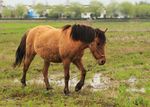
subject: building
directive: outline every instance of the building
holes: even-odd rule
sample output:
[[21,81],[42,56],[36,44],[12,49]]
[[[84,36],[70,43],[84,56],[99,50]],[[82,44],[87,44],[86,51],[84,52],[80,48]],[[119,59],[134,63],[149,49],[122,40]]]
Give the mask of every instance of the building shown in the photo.
[[91,19],[91,14],[93,13],[89,12],[84,12],[86,13],[81,13],[81,18],[86,19]]
[[39,18],[40,16],[41,15],[37,14],[38,13],[34,10],[32,5],[23,5],[27,8],[26,17],[27,18]]
[[38,14],[31,8],[32,9],[28,9],[27,16],[29,18],[39,18],[39,14]]

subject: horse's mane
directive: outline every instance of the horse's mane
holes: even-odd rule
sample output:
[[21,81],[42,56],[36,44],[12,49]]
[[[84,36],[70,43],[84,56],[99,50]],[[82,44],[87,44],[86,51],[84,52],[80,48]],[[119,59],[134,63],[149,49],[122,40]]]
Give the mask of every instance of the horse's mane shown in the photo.
[[62,29],[63,31],[69,28],[70,27],[72,26],[70,25],[66,25],[65,26],[64,25]]
[[95,29],[89,26],[84,25],[74,24],[75,25],[70,26],[72,25],[66,25],[61,29],[64,31],[71,27],[72,27],[71,34],[72,35],[70,35],[73,40],[78,41],[79,40],[85,43],[91,43],[94,39],[96,36],[97,34],[98,36],[102,42],[103,43],[105,43],[106,39],[103,31],[99,30],[100,29]]
[[105,32],[97,28],[95,29],[96,33],[96,34],[100,40],[100,42],[102,45],[106,43],[106,39]]

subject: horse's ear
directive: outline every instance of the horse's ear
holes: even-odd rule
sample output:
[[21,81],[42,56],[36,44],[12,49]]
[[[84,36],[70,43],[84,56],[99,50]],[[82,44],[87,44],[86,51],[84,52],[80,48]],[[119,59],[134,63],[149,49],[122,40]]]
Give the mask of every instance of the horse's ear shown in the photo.
[[104,31],[104,34],[108,29],[107,27]]

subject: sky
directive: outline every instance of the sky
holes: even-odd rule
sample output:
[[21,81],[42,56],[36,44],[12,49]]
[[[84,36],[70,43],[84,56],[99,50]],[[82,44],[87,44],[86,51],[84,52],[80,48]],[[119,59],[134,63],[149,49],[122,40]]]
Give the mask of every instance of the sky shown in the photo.
[[[15,5],[20,4],[30,5],[40,3],[52,5],[61,4],[65,4],[68,2],[66,1],[74,2],[78,2],[82,4],[86,4],[85,5],[89,3],[91,0],[3,0],[5,5],[17,6]],[[136,2],[143,1],[150,2],[150,0],[98,0],[105,5],[109,4],[111,1],[115,1],[119,2],[128,1],[134,3],[138,3]]]

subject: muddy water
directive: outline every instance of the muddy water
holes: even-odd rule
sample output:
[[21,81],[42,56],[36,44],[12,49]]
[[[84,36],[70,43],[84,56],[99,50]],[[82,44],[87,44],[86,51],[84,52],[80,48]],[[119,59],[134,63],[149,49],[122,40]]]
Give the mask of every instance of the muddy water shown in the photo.
[[111,87],[111,83],[110,78],[104,76],[103,77],[101,73],[96,73],[93,77],[92,79],[87,80],[87,84],[86,82],[85,87],[89,87],[90,88],[94,91],[102,90],[107,89],[110,87]]
[[[104,76],[100,73],[96,73],[93,77],[92,79],[85,80],[85,84],[83,88],[87,88],[87,87],[95,91],[106,89],[112,86],[112,81],[111,83],[110,78]],[[49,79],[50,84],[56,84],[58,86],[64,86],[64,78],[61,78],[61,80],[59,75],[54,75],[50,77],[52,79]],[[27,85],[28,84],[34,85],[32,84],[40,85],[44,85],[43,77],[40,77],[30,80],[27,81]],[[75,87],[75,86],[78,82],[80,80],[76,79],[79,77],[76,75],[72,76],[75,78],[71,78],[69,81],[69,86],[71,87]],[[17,79],[13,79],[15,80],[12,82],[16,83],[20,83],[21,82]]]
[[[93,91],[98,91],[105,90],[111,87],[119,87],[120,82],[124,82],[128,84],[129,86],[129,88],[125,91],[132,92],[141,93],[145,93],[146,89],[142,87],[140,88],[136,88],[136,84],[138,81],[138,79],[136,77],[132,76],[127,80],[125,80],[118,82],[120,81],[110,80],[112,79],[108,77],[103,75],[100,73],[95,73],[93,77],[90,79],[86,79],[85,82],[85,86],[84,84],[83,88],[87,88],[92,90]],[[63,86],[65,85],[64,82],[63,74],[54,74],[49,77],[50,79],[49,80],[50,84],[54,84],[58,86]],[[35,78],[27,81],[27,84],[32,85],[41,85],[45,86],[43,79],[43,77],[37,77],[39,78]],[[72,75],[72,79],[71,77],[69,81],[69,86],[70,88],[74,88],[76,84],[77,84],[79,80],[78,81],[78,76],[76,75]],[[13,82],[13,83],[17,84],[21,84],[19,80],[16,77]]]
[[145,88],[141,87],[143,88],[138,88],[136,87],[136,83],[138,83],[138,79],[136,77],[132,76],[125,82],[131,87],[126,90],[128,92],[130,92],[134,93],[132,92],[139,93],[145,93],[146,92]]
[[137,88],[134,87],[132,88],[127,89],[128,92],[132,92],[141,93],[145,93],[146,92],[145,88],[139,88],[141,89]]
[[133,76],[131,76],[127,81],[127,82],[130,86],[134,86],[137,82],[137,78]]

